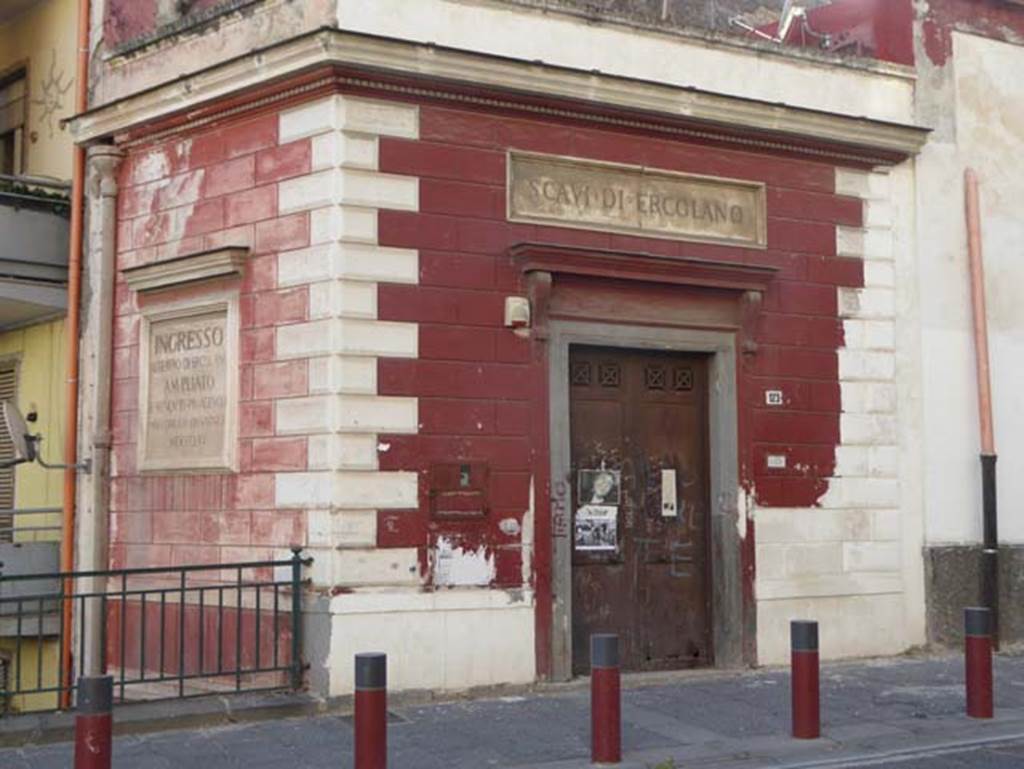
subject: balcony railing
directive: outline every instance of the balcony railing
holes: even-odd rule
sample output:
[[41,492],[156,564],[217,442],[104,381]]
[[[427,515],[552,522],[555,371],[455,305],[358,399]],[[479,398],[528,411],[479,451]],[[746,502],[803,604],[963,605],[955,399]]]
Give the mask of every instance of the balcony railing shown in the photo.
[[66,310],[66,292],[70,210],[67,185],[61,182],[33,177],[0,176],[0,331],[42,322],[62,316]]
[[70,214],[70,183],[42,177],[0,174],[0,205],[4,205],[51,212],[65,218]]

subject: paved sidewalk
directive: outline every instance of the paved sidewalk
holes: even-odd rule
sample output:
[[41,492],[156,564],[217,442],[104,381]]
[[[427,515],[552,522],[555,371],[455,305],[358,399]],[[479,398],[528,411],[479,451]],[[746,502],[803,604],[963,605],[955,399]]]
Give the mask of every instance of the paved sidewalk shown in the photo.
[[[797,741],[789,738],[789,676],[784,670],[626,678],[623,696],[624,769],[706,766],[719,768],[883,766],[922,756],[904,767],[1024,767],[1024,654],[999,656],[996,663],[997,718],[990,722],[972,721],[963,716],[962,659],[958,656],[898,659],[826,665],[822,671],[823,740]],[[395,709],[390,738],[391,769],[581,769],[589,766],[589,692],[584,684],[551,688],[539,694]],[[351,768],[352,733],[350,719],[336,714],[242,725],[121,737],[115,742],[115,766],[119,769],[265,769]],[[0,750],[2,769],[67,769],[71,764],[70,744]]]

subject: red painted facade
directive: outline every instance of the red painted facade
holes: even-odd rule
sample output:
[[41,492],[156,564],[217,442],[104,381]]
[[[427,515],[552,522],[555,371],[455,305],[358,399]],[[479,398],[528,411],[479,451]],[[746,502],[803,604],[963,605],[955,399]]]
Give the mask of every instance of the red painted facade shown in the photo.
[[[113,424],[115,468],[112,484],[112,567],[273,559],[275,549],[306,542],[304,511],[275,509],[274,472],[307,469],[306,438],[275,435],[273,400],[308,393],[308,362],[276,360],[274,328],[308,319],[308,288],[277,288],[276,257],[278,251],[305,247],[309,239],[309,214],[278,216],[276,181],[310,172],[309,140],[279,146],[276,114],[271,113],[131,150],[121,169],[114,346]],[[140,474],[136,471],[140,303],[162,303],[224,290],[240,292],[240,391],[238,473],[189,475]],[[251,252],[243,277],[144,297],[127,288],[121,269],[225,245],[250,245]]]
[[[807,466],[806,472],[766,473],[763,462],[749,462],[744,479],[756,487],[762,505],[813,505],[833,467],[833,448],[838,439],[839,392],[835,349],[842,344],[842,326],[837,317],[836,286],[862,286],[862,262],[835,256],[835,225],[861,225],[861,201],[834,195],[834,167],[822,164],[718,150],[578,126],[517,119],[424,106],[420,141],[384,140],[381,146],[381,171],[420,176],[422,197],[420,213],[381,212],[381,245],[421,249],[420,286],[380,286],[380,318],[420,323],[420,360],[381,360],[379,375],[382,394],[420,397],[421,435],[387,437],[393,448],[385,458],[386,468],[427,470],[430,464],[464,456],[489,461],[493,467],[491,545],[509,544],[495,526],[503,517],[522,515],[531,475],[542,477],[548,459],[535,449],[546,437],[532,433],[536,375],[543,348],[501,327],[504,296],[524,293],[524,283],[506,252],[517,243],[537,242],[765,265],[779,268],[778,279],[769,286],[757,332],[760,351],[743,371],[750,395],[742,420],[752,439],[751,454],[790,446],[791,466]],[[509,223],[504,219],[505,152],[511,148],[763,181],[768,184],[769,248],[762,251]],[[409,515],[385,515],[381,544],[421,544],[427,520],[411,531]],[[783,389],[792,407],[784,418],[763,407],[763,389]]]
[[162,3],[158,0],[110,0],[106,5],[106,12],[104,20],[104,38],[108,45],[115,47],[150,35],[188,16],[195,17],[221,6],[239,5],[231,0],[185,0],[184,2]]
[[[943,67],[952,54],[952,37],[954,30],[1019,44],[1024,41],[1024,15],[1021,4],[1015,0],[931,0],[916,10],[912,0],[835,0],[829,4],[809,9],[807,15],[810,28],[817,34],[830,36],[830,50],[911,66],[915,66],[915,22],[920,22],[920,40],[928,63]],[[785,41],[787,45],[810,47],[821,46],[821,39],[801,33],[801,26],[798,22],[792,28]],[[761,31],[773,35],[777,33],[778,23],[764,26]]]
[[[915,63],[913,32],[914,9],[912,0],[836,0],[831,3],[807,10],[808,25],[814,34],[805,34],[799,20],[791,27],[785,44],[804,47],[821,47],[822,41],[820,35],[829,35],[829,50],[911,66]],[[778,24],[770,24],[761,29],[769,35],[777,35]]]
[[1019,43],[1024,42],[1024,6],[1011,0],[931,0],[921,19],[922,40],[925,52],[931,64],[943,67],[952,54],[952,35],[955,30],[981,35],[993,39]]
[[[861,225],[861,201],[834,195],[834,166],[778,157],[717,150],[635,134],[616,133],[576,124],[521,119],[423,105],[420,141],[384,140],[381,145],[381,171],[421,177],[420,213],[381,212],[379,224],[381,244],[422,249],[419,286],[380,286],[380,318],[420,323],[420,359],[380,361],[380,393],[420,397],[421,434],[385,437],[392,448],[382,459],[382,469],[414,469],[425,476],[432,464],[464,459],[491,464],[490,518],[473,523],[430,520],[426,485],[421,483],[419,511],[380,513],[379,546],[426,546],[441,536],[496,552],[498,585],[512,587],[521,583],[520,539],[498,528],[503,518],[521,520],[530,503],[531,478],[537,490],[535,574],[538,594],[538,668],[545,671],[549,652],[551,539],[546,350],[543,342],[520,339],[501,326],[504,297],[525,292],[523,277],[506,254],[516,243],[533,242],[706,259],[775,267],[779,274],[768,288],[756,332],[759,354],[743,360],[739,382],[742,479],[765,506],[811,506],[821,496],[834,469],[840,410],[837,354],[843,335],[836,308],[837,286],[862,286],[862,262],[836,256],[836,225]],[[509,223],[505,215],[505,153],[511,148],[762,181],[768,185],[768,250],[762,251]],[[764,389],[783,389],[790,407],[785,416],[764,407]],[[786,453],[790,471],[768,471],[765,453]],[[745,570],[753,575],[752,531]]]
[[[835,194],[835,166],[824,162],[688,143],[637,130],[615,131],[577,122],[457,109],[426,101],[420,104],[420,139],[380,139],[379,171],[420,178],[419,212],[379,212],[379,245],[419,250],[419,285],[379,284],[378,319],[419,324],[418,359],[379,359],[378,394],[419,398],[419,434],[381,436],[380,469],[418,472],[419,509],[378,513],[377,547],[416,547],[426,585],[432,548],[439,537],[495,554],[495,587],[523,587],[523,545],[519,531],[500,522],[517,521],[535,504],[532,580],[538,595],[538,671],[550,666],[551,509],[547,351],[544,341],[519,337],[502,324],[505,297],[527,294],[526,280],[509,250],[522,243],[536,243],[727,262],[775,269],[751,334],[757,354],[743,355],[738,367],[741,484],[764,506],[809,507],[818,502],[833,474],[841,411],[837,350],[844,342],[836,288],[863,286],[862,262],[836,255],[836,226],[861,226],[861,200]],[[277,286],[277,254],[309,245],[309,214],[278,215],[275,182],[310,172],[310,140],[279,145],[276,113],[271,112],[132,148],[121,170],[113,407],[115,466],[112,499],[112,566],[216,562],[272,557],[275,550],[306,541],[304,511],[275,509],[275,473],[307,469],[307,438],[276,434],[275,400],[309,393],[309,362],[277,359],[275,328],[309,320],[308,289]],[[243,278],[162,294],[144,301],[166,301],[223,289],[238,290],[241,304],[239,473],[170,476],[138,473],[135,466],[138,380],[139,297],[124,284],[120,269],[228,244],[252,247]],[[511,223],[505,213],[506,155],[510,148],[763,182],[767,189],[767,249],[761,250]],[[488,467],[488,516],[477,519],[431,519],[428,480],[433,466],[453,462],[481,462]],[[753,530],[745,542],[746,599],[752,607]],[[766,389],[783,390],[788,407],[785,416],[764,406]],[[662,288],[633,280],[627,290],[657,298]],[[767,453],[788,455],[787,470],[767,470]]]

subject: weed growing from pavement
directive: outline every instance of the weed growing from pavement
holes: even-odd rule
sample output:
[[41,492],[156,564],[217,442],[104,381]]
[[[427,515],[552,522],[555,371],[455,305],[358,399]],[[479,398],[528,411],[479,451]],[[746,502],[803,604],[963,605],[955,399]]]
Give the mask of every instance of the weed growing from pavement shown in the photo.
[[654,765],[649,765],[649,769],[680,769],[672,758]]

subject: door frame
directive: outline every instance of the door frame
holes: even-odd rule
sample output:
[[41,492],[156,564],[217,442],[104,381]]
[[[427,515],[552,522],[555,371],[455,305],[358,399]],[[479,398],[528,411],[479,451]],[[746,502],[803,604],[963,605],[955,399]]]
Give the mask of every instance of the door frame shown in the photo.
[[[569,353],[570,345],[586,345],[637,350],[650,350],[709,354],[708,387],[710,506],[710,540],[711,618],[715,668],[743,666],[743,591],[742,548],[747,529],[746,517],[739,509],[737,362],[737,332],[561,320],[551,319],[549,330],[549,414],[552,512],[559,508],[564,522],[571,520],[571,479]],[[552,679],[565,681],[572,677],[572,558],[571,525],[552,526]]]

